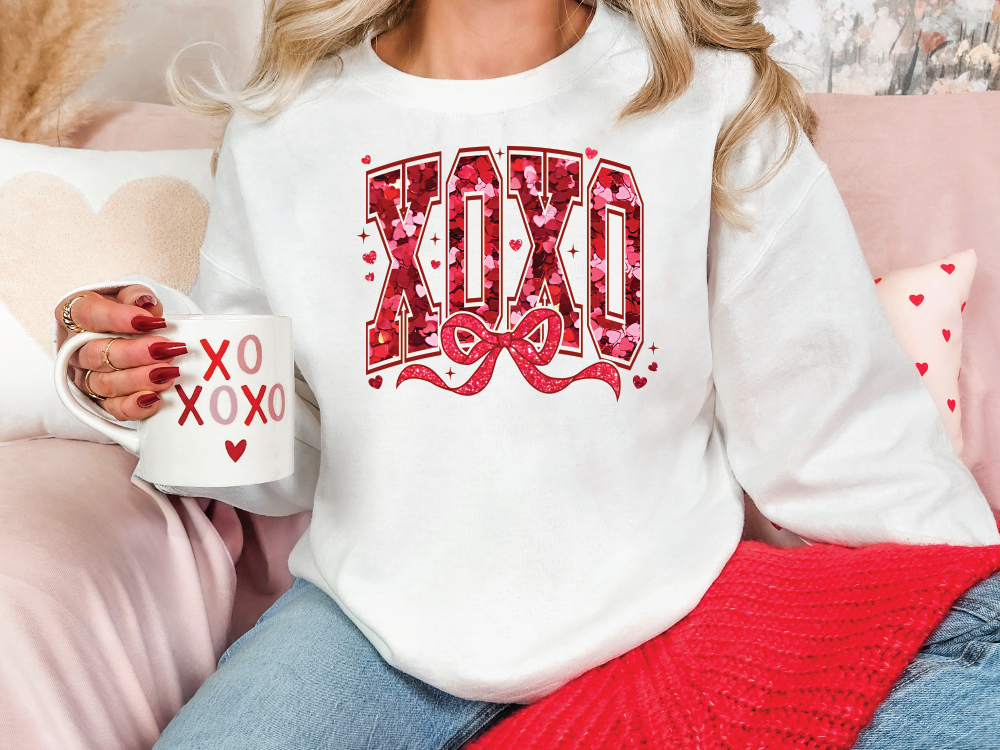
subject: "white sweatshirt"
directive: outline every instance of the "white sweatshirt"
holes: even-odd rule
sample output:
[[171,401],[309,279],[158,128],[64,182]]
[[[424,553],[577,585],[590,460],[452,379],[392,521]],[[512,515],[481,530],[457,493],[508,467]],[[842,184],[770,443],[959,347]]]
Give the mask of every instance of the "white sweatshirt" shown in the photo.
[[[758,223],[749,233],[726,226],[709,210],[713,154],[718,132],[746,101],[755,73],[741,53],[699,51],[694,81],[682,97],[658,114],[620,124],[615,117],[646,77],[647,56],[634,23],[600,3],[588,32],[570,51],[534,70],[498,80],[454,81],[413,78],[382,63],[367,43],[345,55],[343,67],[315,77],[291,108],[259,125],[235,118],[224,141],[198,283],[189,300],[157,286],[169,312],[272,313],[293,317],[296,364],[315,394],[323,425],[299,445],[299,468],[292,480],[235,489],[166,488],[213,497],[264,515],[313,508],[312,524],[291,555],[290,568],[332,596],[390,664],[447,692],[473,700],[529,702],[664,631],[693,609],[741,540],[744,487],[768,518],[808,539],[854,546],[886,541],[975,545],[1000,543],[990,509],[969,472],[954,454],[937,410],[884,316],[847,212],[826,167],[805,138],[779,176],[747,201]],[[761,133],[742,155],[736,170],[747,181],[767,169],[783,142],[777,126]]]

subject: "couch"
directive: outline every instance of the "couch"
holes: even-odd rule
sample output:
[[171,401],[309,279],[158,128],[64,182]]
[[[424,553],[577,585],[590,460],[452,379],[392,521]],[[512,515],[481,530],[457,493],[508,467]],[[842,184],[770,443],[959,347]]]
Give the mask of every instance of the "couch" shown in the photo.
[[[148,748],[175,712],[211,672],[219,656],[291,583],[286,556],[308,522],[308,513],[274,520],[236,511],[219,503],[148,493],[128,482],[136,460],[115,446],[59,439],[39,439],[0,445],[0,697],[0,748]],[[966,310],[961,380],[963,458],[1000,517],[1000,206],[1000,141],[994,135],[1000,117],[1000,92],[943,96],[875,97],[811,95],[822,124],[815,143],[844,197],[874,276],[975,247],[980,261]],[[122,103],[111,108],[72,139],[74,147],[109,150],[141,150],[209,147],[213,127],[163,106]],[[802,542],[769,523],[749,504],[744,537],[788,547]]]

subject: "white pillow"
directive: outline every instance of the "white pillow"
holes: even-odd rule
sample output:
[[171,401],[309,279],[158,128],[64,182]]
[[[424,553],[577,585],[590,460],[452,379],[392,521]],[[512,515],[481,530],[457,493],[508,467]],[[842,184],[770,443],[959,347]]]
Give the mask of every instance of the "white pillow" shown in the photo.
[[105,152],[58,148],[0,140],[0,346],[4,353],[0,376],[0,443],[45,436],[105,441],[68,414],[57,399],[53,384],[51,340],[54,306],[72,289],[140,272],[186,293],[197,277],[199,252],[205,233],[212,182],[209,150],[142,152]]

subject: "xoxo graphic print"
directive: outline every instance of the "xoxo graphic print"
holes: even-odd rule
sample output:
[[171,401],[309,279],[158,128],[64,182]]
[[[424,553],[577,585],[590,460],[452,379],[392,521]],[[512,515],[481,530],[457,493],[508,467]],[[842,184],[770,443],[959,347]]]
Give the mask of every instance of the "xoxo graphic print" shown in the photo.
[[[642,267],[643,243],[643,201],[631,167],[602,159],[594,165],[585,187],[584,154],[553,149],[516,147],[494,151],[481,147],[459,149],[446,176],[441,152],[416,156],[373,168],[366,173],[367,221],[373,224],[389,262],[373,317],[367,324],[367,374],[403,364],[396,386],[415,378],[460,395],[475,395],[489,385],[497,359],[506,351],[528,383],[542,393],[555,393],[582,379],[600,379],[620,396],[620,369],[631,370],[643,345]],[[429,239],[435,246],[443,238],[425,236],[431,211],[442,202],[446,211],[445,286],[433,289],[418,256]],[[587,282],[582,290],[572,288],[563,239],[573,209],[584,210],[587,229]],[[551,377],[540,370],[559,354],[584,357],[583,336],[589,335],[600,360],[568,378]],[[410,362],[442,356],[455,365],[476,365],[474,373],[461,385],[446,384],[436,367]],[[503,209],[519,213],[528,241],[515,238],[504,244]],[[518,275],[515,286],[504,290],[504,268]],[[371,266],[379,256],[372,250],[362,257]],[[381,387],[382,377],[369,379],[370,386]],[[646,378],[634,377],[636,389],[646,384]],[[596,150],[586,149],[587,160],[597,158]],[[437,270],[441,262],[432,259],[431,268]],[[568,254],[579,254],[574,243]]]

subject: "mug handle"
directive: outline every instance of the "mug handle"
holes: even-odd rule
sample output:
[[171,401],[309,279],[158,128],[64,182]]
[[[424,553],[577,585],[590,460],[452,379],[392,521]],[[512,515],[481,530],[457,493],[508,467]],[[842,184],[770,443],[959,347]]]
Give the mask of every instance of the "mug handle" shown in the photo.
[[91,332],[82,332],[72,337],[62,346],[57,355],[54,368],[55,389],[59,398],[67,410],[80,421],[117,443],[134,455],[139,456],[139,439],[137,430],[127,428],[104,419],[92,413],[79,404],[70,391],[67,372],[70,357],[80,348],[91,341],[107,338],[112,334]]

